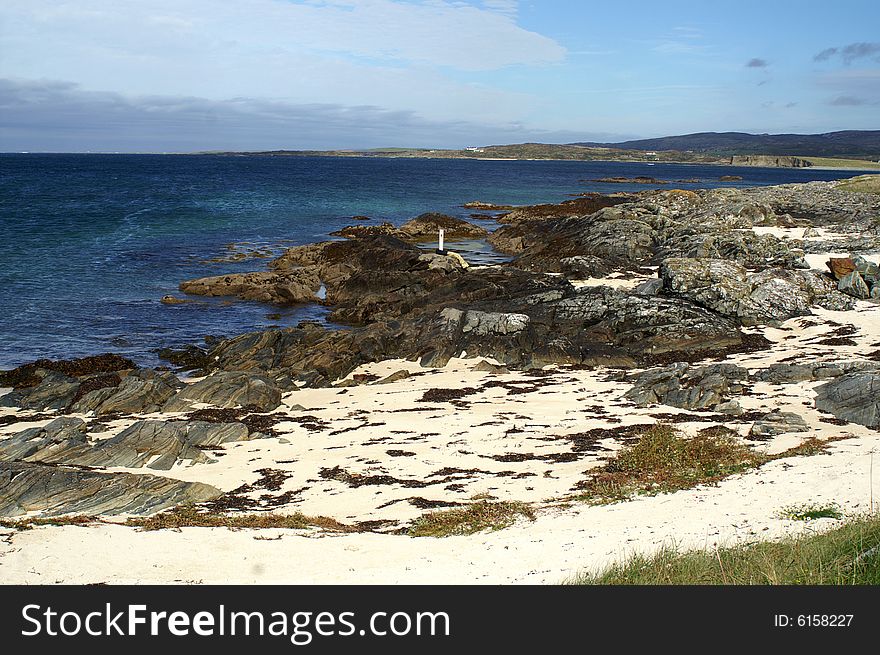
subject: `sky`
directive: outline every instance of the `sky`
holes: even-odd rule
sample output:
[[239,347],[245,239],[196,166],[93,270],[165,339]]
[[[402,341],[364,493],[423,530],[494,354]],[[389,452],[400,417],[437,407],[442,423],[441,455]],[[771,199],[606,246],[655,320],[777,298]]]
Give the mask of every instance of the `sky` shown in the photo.
[[0,0],[0,151],[67,151],[189,152],[202,150],[351,149],[382,147],[450,148],[520,142],[616,141],[706,131],[742,131],[756,133],[820,133],[848,129],[880,129],[880,3],[875,0],[740,0],[722,3],[699,1],[507,0]]

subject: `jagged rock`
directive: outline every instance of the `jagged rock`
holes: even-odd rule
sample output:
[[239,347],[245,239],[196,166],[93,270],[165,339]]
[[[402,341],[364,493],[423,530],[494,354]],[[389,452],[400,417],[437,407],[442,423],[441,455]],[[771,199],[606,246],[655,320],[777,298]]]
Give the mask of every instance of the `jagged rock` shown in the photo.
[[0,441],[0,460],[4,461],[19,460],[25,460],[41,451],[65,453],[72,448],[76,448],[88,443],[86,423],[82,419],[71,417],[58,417],[42,427],[30,428],[20,432],[7,439]]
[[388,222],[384,222],[378,225],[360,226],[347,226],[339,230],[329,233],[333,236],[341,236],[347,238],[360,238],[384,235],[389,235],[399,237],[400,233],[394,225]]
[[[69,411],[82,413],[93,411],[99,415],[114,413],[145,413],[159,411],[168,400],[181,388],[182,384],[172,373],[155,371],[151,369],[139,369],[126,375],[117,386],[102,388],[83,394],[70,405]],[[88,382],[82,382],[84,387]]]
[[850,373],[836,378],[830,382],[817,387],[815,405],[818,410],[828,412],[841,419],[867,426],[880,426],[880,371]]
[[742,393],[744,383],[748,378],[748,370],[732,364],[719,364],[700,367],[693,367],[685,363],[678,363],[665,367],[648,370],[636,376],[633,387],[624,396],[641,406],[659,403],[690,410],[705,409],[716,407],[724,402],[728,396]]
[[801,416],[794,413],[774,410],[753,423],[749,433],[751,439],[765,439],[787,433],[792,433],[809,431],[810,427],[807,423]]
[[180,461],[187,460],[193,463],[205,463],[214,461],[201,448],[214,447],[227,442],[248,440],[261,435],[257,433],[251,434],[243,423],[218,423],[198,421],[138,421],[114,437],[90,442],[87,435],[85,423],[79,419],[63,417],[55,420],[43,427],[27,429],[0,443],[0,460],[17,460],[50,464],[98,467],[150,468],[157,470],[167,470]]
[[13,517],[31,513],[39,513],[46,516],[66,514],[107,515],[124,514],[150,514],[184,503],[204,502],[220,496],[221,492],[215,487],[200,483],[191,483],[153,475],[122,473],[106,473],[61,466],[54,466],[22,462],[0,462],[0,516]]
[[271,411],[280,405],[282,392],[270,378],[241,371],[230,371],[213,374],[185,386],[163,406],[163,411],[168,412],[186,411],[195,403],[204,403],[216,407],[229,408],[253,406],[261,411]]
[[830,309],[835,307],[852,308],[852,302],[830,286],[831,282],[807,270],[769,269],[749,275],[744,267],[734,262],[722,260],[685,258],[665,259],[660,268],[660,275],[666,292],[687,298],[700,305],[736,319],[743,325],[776,324],[793,317],[810,314],[809,308],[815,304]]
[[183,282],[178,286],[182,292],[194,295],[209,296],[233,296],[246,300],[275,303],[301,303],[318,301],[317,293],[322,285],[317,270],[310,268],[300,268],[287,271],[282,273],[266,272],[239,273],[207,277]]
[[41,376],[41,380],[37,386],[20,388],[0,398],[0,405],[42,411],[60,411],[66,409],[74,399],[80,386],[80,382],[76,379],[55,371],[46,371],[38,369],[37,374]]
[[866,299],[870,297],[871,293],[869,288],[858,271],[854,271],[840,278],[838,285],[838,289],[842,292],[859,299]]

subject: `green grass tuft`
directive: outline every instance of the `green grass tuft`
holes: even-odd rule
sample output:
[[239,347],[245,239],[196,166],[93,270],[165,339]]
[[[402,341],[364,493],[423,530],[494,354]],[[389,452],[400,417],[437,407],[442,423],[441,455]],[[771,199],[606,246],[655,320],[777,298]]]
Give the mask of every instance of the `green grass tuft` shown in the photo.
[[497,530],[510,526],[521,516],[534,520],[535,514],[529,505],[521,502],[493,502],[481,500],[466,507],[427,513],[415,520],[408,530],[408,535],[416,537],[443,537],[455,535],[469,535],[486,529]]
[[824,518],[840,519],[844,517],[838,506],[834,504],[827,505],[808,505],[792,506],[784,508],[780,512],[780,517],[785,519],[801,521],[806,521]]

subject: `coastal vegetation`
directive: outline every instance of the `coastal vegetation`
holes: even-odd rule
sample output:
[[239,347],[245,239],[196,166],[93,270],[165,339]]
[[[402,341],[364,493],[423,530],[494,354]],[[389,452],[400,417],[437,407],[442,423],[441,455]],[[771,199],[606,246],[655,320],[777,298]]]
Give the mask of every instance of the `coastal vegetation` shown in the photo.
[[673,547],[665,547],[653,556],[635,555],[598,573],[584,573],[571,580],[573,584],[596,585],[880,585],[880,516],[874,514],[855,518],[830,531],[787,538],[777,542],[764,542],[706,550],[681,552]]
[[512,525],[518,518],[523,517],[534,520],[535,516],[534,510],[526,503],[509,501],[501,502],[494,502],[487,500],[481,500],[462,508],[438,511],[427,513],[413,522],[408,531],[409,536],[420,537],[441,537],[473,534],[487,529],[498,530]]

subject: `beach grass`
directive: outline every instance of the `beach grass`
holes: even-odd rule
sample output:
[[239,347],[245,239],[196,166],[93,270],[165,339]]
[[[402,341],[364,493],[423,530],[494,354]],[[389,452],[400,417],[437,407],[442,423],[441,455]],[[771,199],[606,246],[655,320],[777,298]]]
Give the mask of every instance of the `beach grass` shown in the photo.
[[835,504],[806,504],[786,507],[781,510],[779,516],[784,519],[802,521],[809,521],[823,518],[840,519],[844,517],[839,507]]
[[65,515],[67,516],[49,517],[9,518],[0,518],[0,528],[4,528],[18,530],[28,530],[36,527],[45,526],[64,526],[68,525],[81,526],[85,526],[100,522],[102,520],[96,516],[84,515]]
[[880,162],[858,159],[819,157],[806,156],[800,158],[810,162],[814,166],[818,167],[839,168],[847,168],[867,170],[874,169],[880,170]]
[[836,188],[845,191],[857,193],[880,193],[880,175],[871,174],[854,177],[836,182]]
[[408,535],[416,537],[442,537],[473,534],[487,529],[495,531],[509,526],[522,516],[534,521],[535,517],[533,509],[525,503],[508,501],[496,502],[481,500],[462,508],[430,512],[425,514],[414,521],[408,530]]
[[777,542],[762,542],[708,551],[682,551],[666,546],[653,556],[635,555],[598,573],[583,573],[570,580],[572,584],[597,585],[880,585],[880,516],[874,514],[853,519],[835,529],[821,533],[787,538]]
[[604,466],[589,472],[589,478],[578,485],[578,493],[572,499],[593,504],[607,504],[626,500],[637,495],[653,495],[687,489],[703,484],[714,484],[729,476],[759,467],[777,459],[821,454],[842,437],[823,440],[810,437],[797,446],[773,455],[756,452],[740,441],[728,431],[709,428],[691,438],[684,436],[671,424],[658,423],[644,432],[636,443],[621,450],[608,460]]

